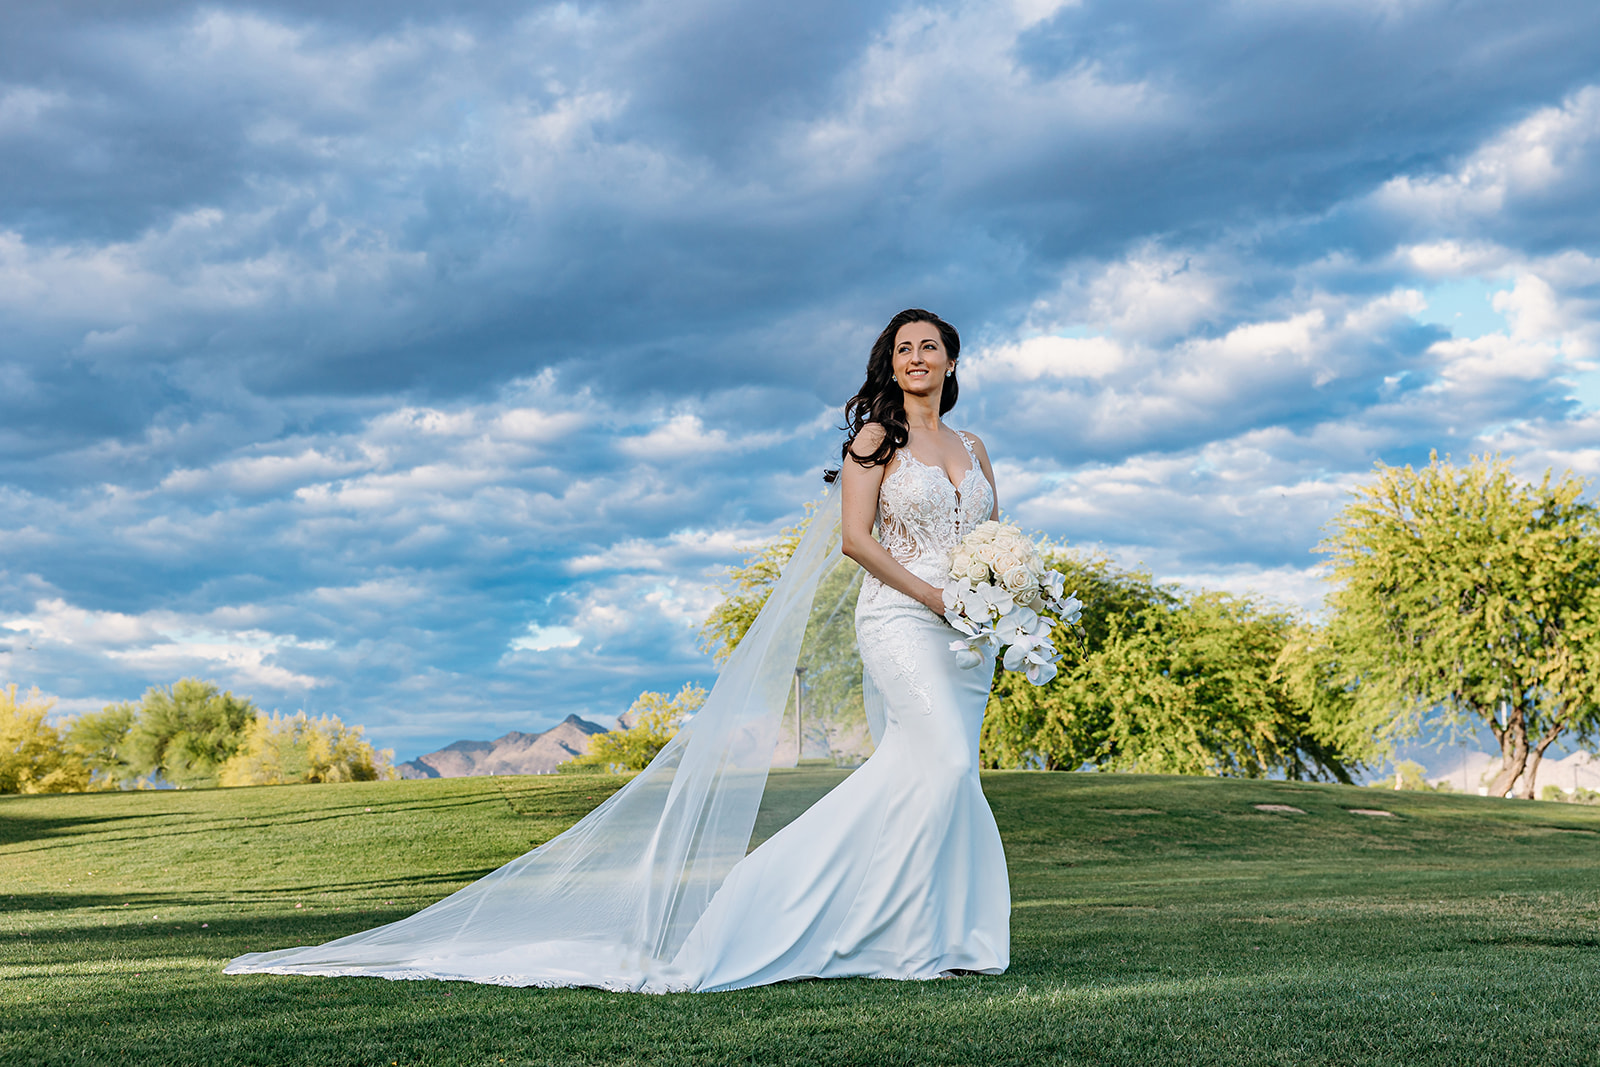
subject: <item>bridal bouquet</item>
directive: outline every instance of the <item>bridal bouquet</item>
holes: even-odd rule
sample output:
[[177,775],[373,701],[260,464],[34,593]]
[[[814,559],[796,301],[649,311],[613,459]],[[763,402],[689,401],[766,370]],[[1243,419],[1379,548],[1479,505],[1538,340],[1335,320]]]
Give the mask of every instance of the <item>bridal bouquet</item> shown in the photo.
[[964,537],[952,555],[950,575],[954,582],[944,590],[945,619],[965,636],[949,644],[959,667],[967,670],[981,664],[985,652],[1003,653],[1004,669],[1023,672],[1030,683],[1041,686],[1056,676],[1059,653],[1050,639],[1054,620],[1047,610],[1068,627],[1077,627],[1083,605],[1074,594],[1063,597],[1064,575],[1046,567],[1036,547],[1015,526],[990,520],[976,527]]

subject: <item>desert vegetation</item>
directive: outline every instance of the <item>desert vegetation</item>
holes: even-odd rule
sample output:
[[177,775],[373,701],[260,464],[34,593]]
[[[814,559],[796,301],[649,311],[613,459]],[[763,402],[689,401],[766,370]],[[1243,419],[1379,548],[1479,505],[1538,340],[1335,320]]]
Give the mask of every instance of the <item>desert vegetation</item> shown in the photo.
[[346,727],[337,716],[267,715],[248,700],[200,679],[185,678],[168,687],[152,687],[140,701],[110,704],[99,712],[70,717],[57,727],[47,717],[54,703],[35,689],[21,697],[15,683],[0,692],[0,793],[56,793],[166,786],[182,789],[228,786],[361,781],[395,777],[390,750],[379,751],[363,739],[361,726]]

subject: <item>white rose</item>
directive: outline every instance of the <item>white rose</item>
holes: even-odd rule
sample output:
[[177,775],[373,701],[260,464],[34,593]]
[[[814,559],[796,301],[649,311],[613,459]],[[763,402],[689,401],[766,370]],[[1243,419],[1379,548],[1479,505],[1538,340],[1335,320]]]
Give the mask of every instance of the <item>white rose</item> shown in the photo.
[[976,584],[988,581],[990,574],[989,567],[980,560],[972,560],[969,564],[965,576],[970,581]]
[[1039,553],[1034,552],[1027,561],[1027,565],[1030,571],[1036,578],[1042,576],[1046,569],[1043,559]]
[[986,543],[979,546],[973,554],[974,558],[988,564],[994,564],[998,556],[998,550],[994,544],[990,543]]
[[1015,595],[1031,588],[1036,591],[1032,577],[1025,566],[1019,565],[1013,565],[1001,573],[1001,583],[1005,589]]

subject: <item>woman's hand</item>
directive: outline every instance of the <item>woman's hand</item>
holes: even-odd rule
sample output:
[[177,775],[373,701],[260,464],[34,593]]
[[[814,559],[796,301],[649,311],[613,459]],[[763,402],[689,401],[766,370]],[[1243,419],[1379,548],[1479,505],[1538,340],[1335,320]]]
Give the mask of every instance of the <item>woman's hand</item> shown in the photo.
[[942,617],[946,610],[943,595],[943,589],[923,581],[924,588],[916,598],[936,614]]

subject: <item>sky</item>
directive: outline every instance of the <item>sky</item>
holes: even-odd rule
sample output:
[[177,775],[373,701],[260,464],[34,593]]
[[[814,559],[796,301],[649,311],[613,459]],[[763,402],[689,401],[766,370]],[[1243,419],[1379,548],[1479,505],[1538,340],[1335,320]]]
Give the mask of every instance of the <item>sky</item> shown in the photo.
[[722,568],[801,515],[841,442],[837,426],[882,323],[908,305],[934,309],[962,330],[961,402],[947,420],[984,438],[1013,521],[1191,586],[1256,592],[1315,613],[1325,590],[1314,549],[1327,522],[1373,466],[1500,452],[1525,472],[1600,469],[1600,5],[1357,0],[762,4],[682,0],[592,4],[8,0],[0,14],[0,681],[39,686],[69,715],[197,675],[276,710],[338,715],[404,760],[453,740],[543,729],[574,713],[608,724],[637,693],[715,677],[696,637]]

